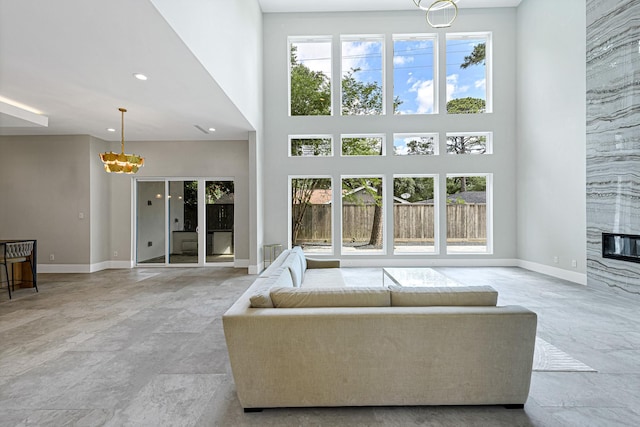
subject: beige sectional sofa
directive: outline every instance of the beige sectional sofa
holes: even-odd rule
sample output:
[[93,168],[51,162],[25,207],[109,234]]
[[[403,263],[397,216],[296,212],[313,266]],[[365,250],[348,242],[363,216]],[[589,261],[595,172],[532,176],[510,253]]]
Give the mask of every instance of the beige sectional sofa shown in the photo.
[[297,250],[282,253],[223,316],[223,325],[238,397],[245,411],[277,407],[428,405],[505,405],[509,407],[522,407],[527,400],[530,384],[537,320],[536,313],[519,306],[496,306],[497,294],[491,287],[462,287],[456,288],[346,287],[337,261],[312,261]]

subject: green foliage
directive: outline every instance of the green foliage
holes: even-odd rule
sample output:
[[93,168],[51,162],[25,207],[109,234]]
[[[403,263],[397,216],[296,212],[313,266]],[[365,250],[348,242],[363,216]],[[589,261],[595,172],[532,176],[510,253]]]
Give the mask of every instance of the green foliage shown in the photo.
[[458,136],[447,136],[447,152],[453,154],[484,154],[486,151],[486,136],[466,135],[462,135]]
[[207,204],[212,204],[224,196],[228,194],[234,194],[234,181],[207,181],[205,189],[206,201]]
[[364,192],[371,196],[373,203],[378,206],[382,206],[382,178],[369,177],[367,178],[346,178],[342,180],[343,200],[350,203],[363,205],[365,201],[360,197],[358,197],[358,193],[353,193],[353,191],[362,187]]
[[419,202],[417,201],[432,200],[434,197],[434,182],[433,178],[411,177],[394,178],[394,196],[402,198],[403,193],[411,195],[406,200],[412,203]]
[[472,65],[485,65],[486,49],[486,43],[481,43],[474,46],[472,53],[464,58],[464,62],[460,66],[460,68],[465,69]]
[[312,150],[314,156],[327,156],[331,155],[331,140],[323,138],[315,138],[311,139],[291,139],[291,156],[301,156],[305,155],[304,150]]
[[[423,137],[416,137],[407,142],[407,155],[430,155],[434,154],[434,148],[433,138]],[[397,154],[397,147],[394,147],[394,148]]]
[[331,115],[331,89],[330,80],[324,73],[317,71],[313,71],[298,61],[296,55],[296,48],[292,45],[290,54],[291,68],[291,116],[310,115]]
[[380,138],[372,137],[363,137],[359,138],[342,138],[342,154],[346,156],[359,156],[382,155],[382,142]]
[[484,99],[469,97],[464,98],[459,98],[450,100],[447,104],[447,113],[452,114],[465,114],[484,113],[486,109],[486,103]]
[[357,80],[354,76],[361,68],[353,68],[342,78],[342,115],[378,115],[382,114],[383,108],[382,86],[377,82],[373,82],[367,83]]
[[486,177],[482,176],[463,176],[461,177],[449,177],[446,182],[447,192],[448,195],[454,195],[458,193],[469,191],[486,191]]

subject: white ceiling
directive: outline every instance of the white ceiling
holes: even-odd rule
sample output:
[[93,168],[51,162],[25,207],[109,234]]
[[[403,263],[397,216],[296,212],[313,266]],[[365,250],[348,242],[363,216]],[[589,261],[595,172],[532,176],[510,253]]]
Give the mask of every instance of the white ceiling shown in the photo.
[[[88,134],[108,141],[118,141],[120,137],[120,107],[128,108],[125,117],[125,140],[229,140],[244,139],[253,128],[149,1],[114,0],[104,1],[70,0],[0,0],[0,135],[47,135]],[[411,0],[258,0],[264,12],[411,10],[416,8]],[[522,0],[459,0],[459,7],[515,7]],[[38,115],[9,105],[2,98],[13,100],[37,110]],[[149,78],[145,83],[134,78],[133,73],[145,73]],[[197,129],[196,125],[206,130],[212,127],[217,131],[206,134]],[[48,126],[43,126],[43,115],[48,118]],[[108,127],[117,129],[115,133],[107,132]]]

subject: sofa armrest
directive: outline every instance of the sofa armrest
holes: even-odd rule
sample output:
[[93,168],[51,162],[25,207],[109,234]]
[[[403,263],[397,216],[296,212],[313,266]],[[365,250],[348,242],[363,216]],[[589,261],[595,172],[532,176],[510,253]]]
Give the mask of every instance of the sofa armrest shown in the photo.
[[340,260],[334,259],[313,259],[307,258],[307,268],[310,269],[333,268],[340,268]]

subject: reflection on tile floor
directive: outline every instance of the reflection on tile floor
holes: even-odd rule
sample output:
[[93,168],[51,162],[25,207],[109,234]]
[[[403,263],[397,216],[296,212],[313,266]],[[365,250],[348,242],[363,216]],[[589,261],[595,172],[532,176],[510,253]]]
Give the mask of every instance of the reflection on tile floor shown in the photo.
[[[303,426],[310,425],[345,426],[634,426],[640,424],[640,322],[639,297],[618,291],[589,288],[517,268],[437,268],[439,272],[466,285],[491,285],[499,291],[499,304],[521,304],[539,313],[539,337],[599,372],[533,372],[531,392],[524,410],[507,410],[502,407],[416,407],[275,409],[256,414],[244,414],[236,397],[225,346],[220,316],[257,276],[246,276],[246,269],[220,268],[142,268],[104,271],[90,274],[40,274],[39,294],[30,289],[17,290],[13,301],[0,291],[0,426],[33,425],[134,426]],[[345,281],[350,284],[382,284],[381,268],[344,268]]]

